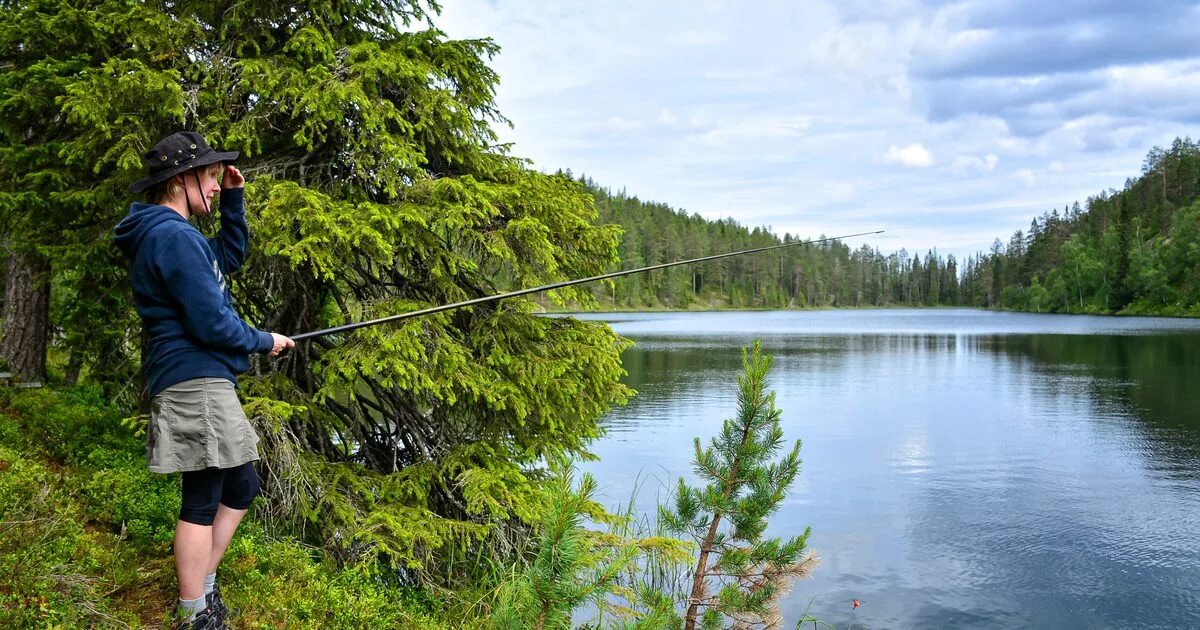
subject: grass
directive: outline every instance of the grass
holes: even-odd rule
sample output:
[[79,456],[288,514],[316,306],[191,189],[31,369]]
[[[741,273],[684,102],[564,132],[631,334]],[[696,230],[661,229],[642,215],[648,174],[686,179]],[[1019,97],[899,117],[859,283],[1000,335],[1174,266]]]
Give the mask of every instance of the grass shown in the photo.
[[[171,541],[179,505],[178,476],[155,475],[146,469],[143,443],[122,421],[120,412],[86,389],[0,390],[0,576],[0,627],[95,628],[161,628],[177,598]],[[275,628],[458,627],[463,618],[451,622],[445,602],[423,590],[397,585],[369,567],[335,567],[321,552],[294,538],[270,534],[252,508],[228,551],[218,575],[228,604],[241,610],[238,628]]]

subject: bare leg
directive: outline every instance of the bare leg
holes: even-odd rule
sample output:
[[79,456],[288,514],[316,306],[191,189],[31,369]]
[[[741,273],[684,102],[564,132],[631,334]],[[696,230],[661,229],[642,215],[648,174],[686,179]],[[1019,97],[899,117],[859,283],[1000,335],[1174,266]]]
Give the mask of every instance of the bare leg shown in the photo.
[[212,552],[214,527],[195,524],[180,520],[177,524],[174,541],[174,548],[180,595],[180,599],[193,600],[204,596],[204,580]]
[[230,508],[223,504],[219,504],[212,528],[211,551],[208,559],[206,575],[216,572],[224,554],[242,518],[247,511]]

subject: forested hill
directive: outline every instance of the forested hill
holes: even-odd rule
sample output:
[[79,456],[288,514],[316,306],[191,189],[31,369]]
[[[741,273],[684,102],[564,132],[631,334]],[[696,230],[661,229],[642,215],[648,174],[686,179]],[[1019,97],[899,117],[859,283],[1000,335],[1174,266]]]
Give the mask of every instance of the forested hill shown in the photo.
[[[935,252],[911,256],[904,250],[886,255],[867,246],[853,250],[841,242],[833,241],[685,266],[630,276],[592,287],[603,308],[726,308],[847,307],[956,304],[961,300],[957,285],[958,264],[953,256],[943,258]],[[584,176],[581,182],[595,195],[599,222],[619,224],[625,232],[619,245],[620,269],[631,269],[649,265],[820,237],[785,234],[780,238],[767,227],[746,228],[732,219],[710,220],[659,203],[642,201],[623,192],[613,193]]]
[[1186,138],[1176,139],[1168,149],[1156,147],[1147,155],[1141,176],[1127,181],[1122,191],[1111,190],[1088,199],[1083,207],[1076,203],[1060,212],[1056,210],[1033,220],[1027,232],[1016,231],[1006,244],[997,239],[988,254],[969,260],[962,282],[964,295],[974,304],[1007,309],[1046,312],[1127,313],[1199,316],[1200,308],[1200,145]]
[[[634,275],[591,288],[603,308],[779,308],[958,305],[1046,312],[1137,313],[1200,316],[1200,147],[1189,139],[1175,140],[1169,149],[1154,148],[1147,157],[1140,178],[1127,180],[1123,191],[1111,190],[1033,219],[1027,232],[1019,230],[1005,243],[997,238],[990,249],[962,261],[930,251],[883,253],[866,245],[855,250],[835,241]],[[731,219],[712,220],[602,187],[588,177],[578,180],[595,196],[599,222],[619,224],[624,229],[617,270],[819,237],[812,235],[774,235],[769,226],[748,228]]]

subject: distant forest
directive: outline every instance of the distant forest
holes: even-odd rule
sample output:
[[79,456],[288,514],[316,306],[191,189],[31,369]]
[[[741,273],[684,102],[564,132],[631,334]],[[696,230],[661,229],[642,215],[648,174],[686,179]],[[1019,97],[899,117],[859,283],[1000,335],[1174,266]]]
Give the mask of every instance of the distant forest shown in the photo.
[[[1062,209],[1051,210],[1033,219],[1027,231],[1018,230],[1005,242],[997,238],[990,249],[962,260],[935,251],[883,253],[866,245],[854,250],[836,241],[634,275],[591,287],[602,308],[629,309],[656,308],[684,309],[921,306],[953,305],[1046,312],[1200,315],[1200,146],[1189,139],[1176,139],[1169,148],[1154,147],[1147,156],[1140,176],[1128,179],[1122,191],[1109,190]],[[731,219],[711,220],[604,188],[586,176],[578,180],[595,196],[599,223],[618,224],[625,230],[619,248],[620,263],[611,271],[820,237],[785,234],[781,237],[762,227],[748,228]]]

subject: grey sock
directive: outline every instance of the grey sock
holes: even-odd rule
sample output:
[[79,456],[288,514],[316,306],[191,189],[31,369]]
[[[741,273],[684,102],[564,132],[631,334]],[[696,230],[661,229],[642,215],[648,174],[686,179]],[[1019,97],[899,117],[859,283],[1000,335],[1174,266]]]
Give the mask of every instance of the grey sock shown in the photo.
[[206,605],[206,597],[203,596],[199,598],[191,600],[179,599],[179,607],[189,613],[188,621],[191,621],[195,619],[198,613],[204,609]]
[[216,581],[216,572],[209,574],[205,576],[204,591],[205,595],[208,595],[212,593],[214,589]]

